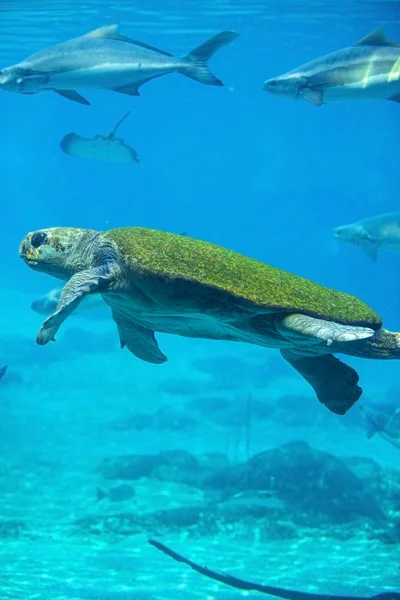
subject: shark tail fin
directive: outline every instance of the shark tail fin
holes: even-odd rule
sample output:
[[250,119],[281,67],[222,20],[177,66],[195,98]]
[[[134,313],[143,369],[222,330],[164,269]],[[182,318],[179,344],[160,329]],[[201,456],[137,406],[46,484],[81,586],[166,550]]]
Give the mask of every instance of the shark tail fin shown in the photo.
[[98,502],[99,502],[105,498],[107,497],[107,493],[103,490],[101,488],[97,488],[96,491],[96,497]]
[[0,368],[0,379],[4,376],[7,370],[7,366],[5,365]]
[[214,75],[210,70],[208,66],[208,61],[214,54],[219,49],[233,41],[239,35],[231,31],[224,31],[217,34],[193,50],[183,58],[184,65],[180,68],[180,72],[188,77],[197,81],[208,85],[223,86],[223,82]]
[[366,425],[366,437],[367,439],[371,439],[377,432],[378,430],[376,426],[371,422]]

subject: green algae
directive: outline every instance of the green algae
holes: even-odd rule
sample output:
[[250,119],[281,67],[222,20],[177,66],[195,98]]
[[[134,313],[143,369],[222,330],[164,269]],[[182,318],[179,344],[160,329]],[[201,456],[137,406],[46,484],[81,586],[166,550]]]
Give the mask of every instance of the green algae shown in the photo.
[[[232,307],[234,312],[235,302],[239,305],[247,304],[249,308],[259,307],[260,312],[284,311],[289,312],[298,312],[346,324],[366,326],[379,329],[382,323],[379,315],[357,297],[324,287],[312,281],[271,266],[214,244],[183,236],[162,231],[137,227],[122,227],[106,231],[101,237],[115,244],[122,262],[135,273],[141,271],[150,279],[155,276],[158,280],[187,282],[227,294],[233,302]],[[193,293],[193,287],[188,286],[188,292]]]

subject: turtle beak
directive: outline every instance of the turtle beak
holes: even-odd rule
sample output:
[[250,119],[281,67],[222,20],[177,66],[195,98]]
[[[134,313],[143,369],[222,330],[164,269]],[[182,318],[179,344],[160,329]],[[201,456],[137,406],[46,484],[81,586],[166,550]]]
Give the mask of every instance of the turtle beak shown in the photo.
[[30,242],[30,238],[28,235],[21,243],[19,247],[19,255],[27,264],[34,265],[38,264],[38,250],[33,247]]

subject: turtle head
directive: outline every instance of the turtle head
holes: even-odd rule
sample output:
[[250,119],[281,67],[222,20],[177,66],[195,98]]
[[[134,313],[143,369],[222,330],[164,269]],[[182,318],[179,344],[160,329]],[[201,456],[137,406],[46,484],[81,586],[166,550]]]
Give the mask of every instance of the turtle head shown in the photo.
[[28,266],[37,271],[43,272],[64,280],[68,279],[75,273],[91,266],[91,261],[93,253],[93,241],[100,233],[92,230],[64,227],[55,227],[53,228],[41,229],[27,234],[20,244],[19,249],[20,256]]

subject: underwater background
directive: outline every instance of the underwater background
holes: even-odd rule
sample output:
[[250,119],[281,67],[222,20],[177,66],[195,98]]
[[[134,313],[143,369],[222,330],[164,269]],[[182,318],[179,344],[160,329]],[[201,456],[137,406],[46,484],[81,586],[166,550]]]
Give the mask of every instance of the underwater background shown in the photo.
[[[121,32],[181,56],[219,30],[232,29],[241,35],[212,59],[211,70],[224,81],[225,88],[203,86],[175,73],[148,83],[137,98],[85,89],[92,106],[73,104],[54,94],[23,95],[0,93],[1,302],[0,363],[9,367],[0,384],[0,600],[132,599],[261,597],[216,584],[161,555],[146,542],[152,536],[206,565],[253,580],[310,592],[367,595],[400,588],[400,450],[376,435],[369,440],[357,405],[343,418],[327,412],[298,374],[284,363],[278,352],[248,345],[157,336],[169,360],[164,366],[149,365],[120,350],[115,325],[102,311],[72,316],[58,334],[57,343],[41,348],[34,341],[43,317],[30,310],[31,301],[59,285],[55,279],[29,271],[18,256],[18,243],[29,230],[64,225],[102,230],[118,226],[142,226],[182,233],[215,243],[362,298],[381,314],[386,328],[399,331],[399,255],[382,252],[374,264],[356,247],[339,244],[331,235],[334,227],[398,209],[399,106],[394,102],[358,102],[315,107],[263,93],[261,83],[304,62],[355,42],[382,24],[390,40],[400,41],[400,6],[398,2],[195,1],[33,2],[0,2],[0,67],[15,63],[38,50],[108,24],[119,23]],[[68,131],[89,137],[108,131],[128,109],[132,113],[117,133],[139,153],[140,164],[112,164],[74,158],[61,152],[59,142]],[[395,362],[350,360],[359,372],[364,394],[360,403],[381,402],[400,408],[399,365]],[[249,494],[241,501],[227,500],[228,485],[221,474],[244,468],[271,495]]]

